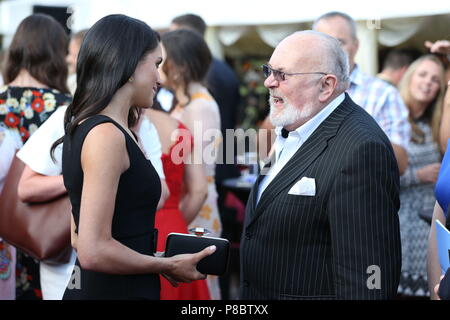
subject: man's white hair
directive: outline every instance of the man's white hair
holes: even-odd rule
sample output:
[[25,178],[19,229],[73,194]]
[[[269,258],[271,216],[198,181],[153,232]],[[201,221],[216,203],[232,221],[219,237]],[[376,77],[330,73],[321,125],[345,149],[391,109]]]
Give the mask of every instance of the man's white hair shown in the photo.
[[349,74],[349,61],[347,53],[343,50],[339,41],[333,37],[321,32],[310,30],[305,30],[293,33],[296,35],[312,35],[317,37],[321,39],[321,44],[325,50],[324,54],[325,58],[322,62],[321,66],[322,70],[317,70],[319,71],[328,73],[333,74],[337,77],[338,81],[336,91],[344,92],[348,87],[350,83]]

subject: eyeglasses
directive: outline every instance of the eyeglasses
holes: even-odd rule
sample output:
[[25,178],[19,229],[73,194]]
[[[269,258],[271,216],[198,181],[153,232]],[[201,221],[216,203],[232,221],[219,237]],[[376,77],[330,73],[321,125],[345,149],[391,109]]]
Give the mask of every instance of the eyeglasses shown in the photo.
[[327,75],[327,73],[321,72],[314,72],[294,73],[289,73],[274,69],[269,66],[264,64],[263,66],[262,64],[262,69],[264,77],[268,78],[272,73],[276,81],[283,81],[286,79],[286,75],[291,76],[295,75],[299,75],[316,74]]

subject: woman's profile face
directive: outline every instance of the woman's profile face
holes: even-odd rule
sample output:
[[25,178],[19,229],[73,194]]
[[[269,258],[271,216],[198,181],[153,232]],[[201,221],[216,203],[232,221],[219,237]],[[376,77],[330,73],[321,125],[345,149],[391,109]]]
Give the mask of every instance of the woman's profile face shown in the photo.
[[69,71],[69,75],[71,74],[75,74],[76,72],[77,59],[81,44],[81,41],[77,39],[71,39],[69,45],[68,55],[66,57],[66,61],[68,65]]
[[167,52],[163,44],[161,45],[162,49],[163,63],[161,64],[160,71],[161,80],[164,85],[169,88],[176,90],[177,88],[177,82],[176,80],[180,78],[179,73],[179,68],[175,66],[174,62],[167,56]]
[[161,47],[159,44],[156,49],[146,55],[142,61],[138,65],[134,73],[131,85],[135,88],[135,92],[133,102],[133,106],[147,108],[151,107],[159,85],[161,84],[161,80],[158,69],[163,60]]
[[160,65],[159,71],[161,82],[162,84],[166,84],[167,80],[167,76],[165,72],[164,71],[164,66],[166,62],[166,58],[167,56],[166,51],[163,45],[161,45],[162,56],[163,60],[161,64]]

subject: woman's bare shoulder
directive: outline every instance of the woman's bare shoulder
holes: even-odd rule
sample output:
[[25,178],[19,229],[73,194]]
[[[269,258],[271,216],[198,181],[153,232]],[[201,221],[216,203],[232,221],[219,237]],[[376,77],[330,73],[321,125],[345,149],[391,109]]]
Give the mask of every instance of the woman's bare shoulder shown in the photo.
[[106,122],[97,125],[90,130],[84,141],[81,154],[81,158],[83,166],[86,164],[97,166],[98,165],[103,166],[122,167],[129,163],[128,158],[124,133],[116,126],[112,123]]

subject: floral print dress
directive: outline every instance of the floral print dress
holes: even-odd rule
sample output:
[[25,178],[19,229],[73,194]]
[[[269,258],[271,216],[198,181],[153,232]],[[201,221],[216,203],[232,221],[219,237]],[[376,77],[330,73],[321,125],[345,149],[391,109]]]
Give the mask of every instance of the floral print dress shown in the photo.
[[23,143],[36,131],[41,124],[47,120],[50,116],[59,106],[70,103],[71,99],[69,95],[63,94],[56,90],[52,89],[43,89],[20,87],[5,86],[0,89],[0,125],[9,129],[17,133]]
[[[41,124],[45,122],[58,107],[70,104],[71,100],[70,95],[63,94],[54,89],[49,89],[26,87],[3,86],[0,89],[0,130],[7,130],[13,138],[16,145],[20,148],[38,128]],[[16,299],[40,299],[42,296],[40,288],[39,271],[39,262],[24,253],[17,250],[16,273]],[[6,279],[10,274],[12,260],[10,247],[4,241],[0,241],[0,267],[1,277]]]

